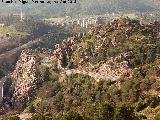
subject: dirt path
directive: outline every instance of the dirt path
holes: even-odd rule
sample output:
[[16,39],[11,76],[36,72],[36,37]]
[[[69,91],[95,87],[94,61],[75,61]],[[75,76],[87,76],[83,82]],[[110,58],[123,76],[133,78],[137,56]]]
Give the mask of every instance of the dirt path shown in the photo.
[[90,71],[81,70],[75,69],[67,69],[63,71],[60,78],[60,81],[64,80],[65,76],[67,75],[68,76],[72,74],[78,74],[76,73],[80,74],[87,75],[91,77],[97,81],[95,82],[99,82],[101,78],[102,79],[108,79],[113,81],[117,81],[115,80],[119,79],[119,76],[113,76],[108,74],[107,76],[103,76],[102,74],[96,72]]

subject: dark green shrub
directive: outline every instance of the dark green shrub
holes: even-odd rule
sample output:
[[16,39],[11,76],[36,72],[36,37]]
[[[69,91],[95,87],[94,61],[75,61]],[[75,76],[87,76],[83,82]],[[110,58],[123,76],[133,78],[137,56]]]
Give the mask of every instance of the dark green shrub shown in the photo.
[[150,104],[150,107],[153,108],[154,108],[160,104],[160,97],[155,96],[149,99],[151,100]]
[[136,120],[147,120],[147,117],[146,116],[141,114],[141,115],[138,116]]
[[160,113],[156,114],[156,116],[154,118],[154,120],[160,120]]
[[116,108],[116,110],[114,118],[116,120],[135,120],[136,117],[134,112],[134,108],[131,106],[127,104],[119,104]]
[[99,112],[99,119],[102,120],[114,120],[114,112],[115,114],[114,106],[108,103],[104,104],[102,104],[102,105]]
[[36,113],[38,114],[33,115],[30,120],[46,120],[44,115],[40,113]]
[[141,101],[137,103],[139,104],[136,105],[136,111],[138,111],[138,112],[146,108],[147,106],[148,108],[149,103],[148,103],[145,101]]
[[28,109],[28,110],[30,113],[34,113],[35,112],[35,108],[33,104],[31,104]]
[[83,117],[78,114],[79,113],[73,112],[69,112],[69,113],[63,116],[62,119],[63,120],[84,120]]

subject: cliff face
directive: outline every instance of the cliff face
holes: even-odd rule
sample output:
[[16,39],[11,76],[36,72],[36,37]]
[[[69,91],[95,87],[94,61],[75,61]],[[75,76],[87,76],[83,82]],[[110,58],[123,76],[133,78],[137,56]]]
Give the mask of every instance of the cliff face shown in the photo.
[[36,60],[37,62],[36,56],[32,55],[30,55],[24,51],[23,51],[21,55],[19,60],[17,62],[15,69],[11,75],[14,81],[13,83],[14,85],[14,92],[13,97],[12,99],[14,104],[19,107],[22,108],[25,103],[29,101],[31,96],[32,96],[33,92],[36,87],[36,84],[38,80],[36,69]]

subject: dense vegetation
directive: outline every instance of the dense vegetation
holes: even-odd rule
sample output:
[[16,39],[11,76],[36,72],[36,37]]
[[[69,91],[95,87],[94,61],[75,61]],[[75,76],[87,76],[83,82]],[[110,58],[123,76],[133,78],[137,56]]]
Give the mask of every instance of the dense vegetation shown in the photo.
[[[160,74],[160,69],[159,67],[160,63],[159,52],[160,54],[159,31],[158,22],[153,23],[149,25],[147,24],[142,24],[138,21],[124,18],[114,21],[111,25],[101,25],[94,28],[79,40],[71,47],[74,49],[69,52],[69,63],[72,63],[72,68],[76,68],[81,66],[85,67],[89,67],[89,64],[95,65],[99,64],[99,66],[112,57],[115,57],[123,53],[131,51],[132,54],[127,58],[123,58],[128,61],[130,67],[133,71],[132,77],[128,77],[127,75],[120,76],[122,77],[116,81],[114,81],[103,79],[97,82],[91,77],[87,75],[77,73],[66,76],[62,82],[61,80],[61,75],[62,73],[56,70],[51,67],[46,68],[43,66],[38,67],[39,72],[45,81],[37,90],[35,95],[36,97],[29,103],[25,111],[29,112],[34,113],[31,120],[39,119],[46,120],[44,119],[71,120],[136,120],[151,119],[159,120],[160,105],[159,88],[160,84],[159,80]],[[100,41],[102,45],[101,48],[96,52],[94,48]],[[84,55],[89,59],[84,59],[83,63],[79,64],[80,59],[85,57],[82,53],[88,53]],[[113,27],[116,23],[122,23],[119,26]],[[116,37],[115,43],[111,42],[114,37]],[[76,49],[81,45],[83,47],[80,49]],[[118,82],[120,82],[120,86],[119,88]],[[92,55],[96,54],[96,57]],[[104,38],[106,37],[104,42]]]
[[[54,60],[51,66],[47,67],[38,63],[36,65],[39,76],[41,76],[45,82],[41,84],[39,84],[35,92],[35,95],[25,108],[25,112],[33,113],[31,120],[102,120],[136,120],[151,119],[158,120],[160,115],[160,86],[160,40],[160,23],[156,21],[154,23],[146,24],[142,24],[140,21],[127,18],[120,18],[122,19],[117,19],[105,25],[99,25],[93,28],[87,33],[80,38],[74,37],[75,43],[71,45],[65,41],[62,42],[67,46],[67,58],[62,60],[63,67],[75,69],[81,68],[86,69],[96,69],[105,63],[109,60],[118,56],[122,56],[118,60],[111,64],[112,68],[116,68],[116,62],[126,61],[128,62],[128,66],[132,71],[132,76],[125,74],[115,81],[108,79],[102,79],[98,82],[93,78],[91,76],[78,73],[67,75],[62,79],[63,72],[54,68],[56,63]],[[50,37],[53,34],[46,44],[47,46],[55,40],[51,39],[55,36],[55,32],[46,34]],[[15,115],[8,116],[4,119],[16,120],[20,119]],[[89,68],[92,64],[93,68]],[[44,54],[45,58],[48,55]],[[123,57],[124,54],[128,57]],[[82,60],[83,58],[83,62],[79,62]]]

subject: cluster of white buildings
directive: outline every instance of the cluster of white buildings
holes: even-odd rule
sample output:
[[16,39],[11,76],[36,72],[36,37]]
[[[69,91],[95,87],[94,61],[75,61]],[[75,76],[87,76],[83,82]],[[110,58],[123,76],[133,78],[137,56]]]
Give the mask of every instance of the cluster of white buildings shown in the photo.
[[[90,26],[88,25],[93,25],[97,24],[97,23],[99,16],[85,17],[78,17],[72,18],[68,16],[64,18],[59,18],[59,21],[58,19],[57,21],[58,18],[53,18],[53,21],[50,21],[51,26],[52,25],[56,25],[54,24],[59,25],[63,25],[61,26],[70,25],[78,25],[84,28],[88,28]],[[102,18],[105,16],[101,17]]]

